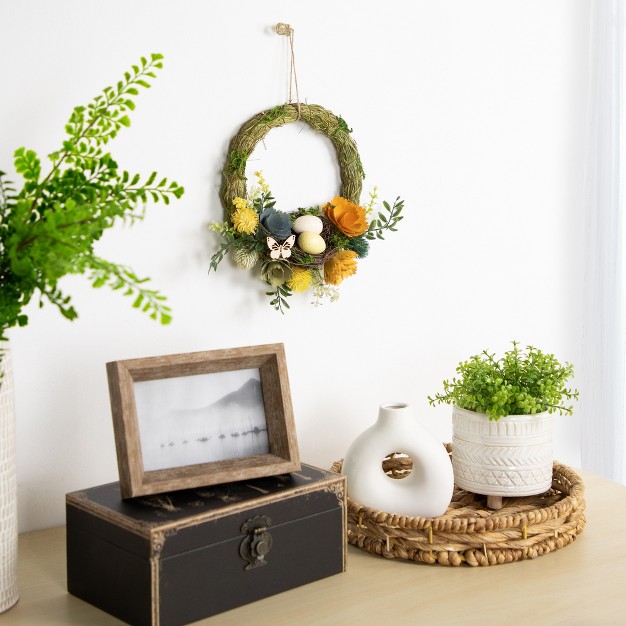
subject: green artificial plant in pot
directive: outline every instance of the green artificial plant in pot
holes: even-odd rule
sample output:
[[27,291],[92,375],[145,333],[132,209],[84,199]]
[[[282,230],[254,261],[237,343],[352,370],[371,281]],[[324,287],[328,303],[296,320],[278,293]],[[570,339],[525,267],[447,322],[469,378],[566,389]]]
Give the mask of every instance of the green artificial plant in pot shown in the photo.
[[[94,246],[106,230],[121,222],[131,224],[143,218],[145,203],[149,201],[169,203],[172,198],[180,198],[185,191],[178,183],[159,177],[155,171],[145,179],[121,169],[105,147],[121,130],[130,125],[129,113],[135,109],[134,99],[142,88],[148,88],[162,65],[162,54],[153,54],[132,67],[115,86],[107,87],[89,105],[75,107],[65,127],[66,136],[60,148],[48,155],[49,163],[46,167],[34,151],[23,147],[14,152],[14,168],[23,179],[21,188],[7,179],[5,172],[0,171],[0,358],[0,367],[6,364],[6,331],[13,327],[27,325],[28,319],[24,309],[35,295],[39,295],[39,306],[50,302],[69,320],[78,317],[69,297],[61,291],[58,281],[67,274],[86,274],[94,287],[108,286],[134,298],[132,305],[164,324],[171,322],[170,311],[162,295],[146,286],[147,279],[139,278],[129,267],[103,259],[96,254]],[[4,557],[0,577],[0,613],[17,602],[15,574],[17,541],[14,427],[10,401],[3,397],[11,390],[0,368],[0,427],[3,436],[0,442],[0,551]],[[3,407],[9,407],[5,417]]]
[[548,354],[532,346],[522,349],[515,340],[512,347],[500,358],[486,350],[459,363],[456,369],[457,377],[443,382],[443,392],[428,398],[430,405],[444,403],[453,405],[453,444],[452,459],[456,485],[472,492],[487,495],[489,506],[499,508],[502,496],[523,496],[541,493],[550,488],[552,480],[553,446],[552,441],[553,413],[572,414],[573,406],[568,402],[578,398],[578,391],[567,386],[567,382],[573,375],[573,367],[570,363],[561,364],[553,354]]

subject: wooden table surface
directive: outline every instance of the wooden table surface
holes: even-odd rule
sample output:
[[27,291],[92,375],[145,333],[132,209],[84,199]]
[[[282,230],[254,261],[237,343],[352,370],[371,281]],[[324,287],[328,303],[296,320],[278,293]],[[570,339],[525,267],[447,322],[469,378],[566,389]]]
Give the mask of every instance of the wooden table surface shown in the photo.
[[[537,559],[481,568],[432,566],[403,561],[389,560],[349,547],[347,572],[227,612],[196,624],[229,625],[252,623],[258,625],[367,625],[371,624],[470,625],[479,624],[593,626],[626,626],[626,487],[582,472],[586,486],[587,524],[584,532],[573,544]],[[65,528],[55,528],[20,535],[19,572],[20,602],[0,617],[0,626],[49,624],[94,626],[123,623],[66,592]]]

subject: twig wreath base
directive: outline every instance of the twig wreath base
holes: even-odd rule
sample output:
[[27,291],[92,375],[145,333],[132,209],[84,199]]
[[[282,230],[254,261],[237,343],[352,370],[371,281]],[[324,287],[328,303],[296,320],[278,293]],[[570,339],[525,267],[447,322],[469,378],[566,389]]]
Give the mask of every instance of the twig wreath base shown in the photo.
[[[402,217],[403,202],[398,197],[392,205],[383,201],[384,211],[373,212],[377,196],[375,187],[365,208],[359,205],[364,171],[355,141],[345,120],[320,106],[297,103],[280,105],[256,115],[245,123],[231,140],[223,172],[220,196],[223,205],[225,222],[210,225],[224,239],[212,257],[209,271],[214,270],[229,252],[239,269],[260,268],[260,277],[272,289],[266,293],[271,297],[270,304],[283,313],[289,306],[287,299],[295,292],[314,291],[314,305],[319,305],[323,297],[335,301],[338,296],[337,286],[346,278],[357,272],[357,259],[364,259],[369,253],[369,242],[395,230]],[[275,200],[261,172],[255,172],[258,182],[251,190],[247,190],[246,165],[255,148],[271,129],[300,120],[330,139],[335,149],[340,172],[341,186],[339,195],[321,206],[301,207],[291,212],[275,210]]]
[[225,213],[225,219],[229,218],[234,208],[233,202],[236,197],[245,198],[247,194],[245,171],[248,159],[259,142],[263,140],[270,130],[297,121],[303,121],[315,130],[330,139],[335,149],[339,165],[341,184],[339,195],[356,204],[359,203],[364,175],[363,168],[356,144],[350,135],[351,131],[343,118],[316,104],[284,104],[259,113],[243,124],[238,132],[232,139],[229,146],[227,159],[224,166],[220,195]]

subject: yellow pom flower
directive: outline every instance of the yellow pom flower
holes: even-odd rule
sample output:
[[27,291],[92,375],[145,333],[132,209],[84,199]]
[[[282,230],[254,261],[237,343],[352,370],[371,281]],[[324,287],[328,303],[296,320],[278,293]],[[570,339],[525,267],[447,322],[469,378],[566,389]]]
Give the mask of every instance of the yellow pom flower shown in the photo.
[[309,289],[312,283],[312,277],[311,272],[307,269],[296,267],[292,267],[293,273],[291,278],[288,282],[288,286],[295,292],[303,292]]
[[233,225],[236,231],[247,234],[253,234],[257,229],[259,222],[259,217],[255,210],[246,206],[239,208],[233,213],[231,217]]
[[357,269],[356,256],[356,252],[349,250],[338,251],[335,256],[331,257],[324,265],[324,279],[327,284],[338,285],[346,278],[356,273]]
[[246,199],[238,197],[233,198],[233,204],[237,210],[238,209],[251,208],[250,204]]

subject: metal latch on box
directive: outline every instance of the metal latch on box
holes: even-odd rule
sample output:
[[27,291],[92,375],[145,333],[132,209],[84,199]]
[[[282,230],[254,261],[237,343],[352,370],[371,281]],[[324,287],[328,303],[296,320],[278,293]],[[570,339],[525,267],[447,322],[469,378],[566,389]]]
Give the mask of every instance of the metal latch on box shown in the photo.
[[240,554],[243,559],[248,562],[244,570],[250,570],[265,565],[267,562],[265,558],[271,549],[272,545],[272,537],[268,531],[268,528],[272,522],[270,518],[266,516],[255,516],[244,523],[241,528],[241,532],[246,535],[240,546]]

